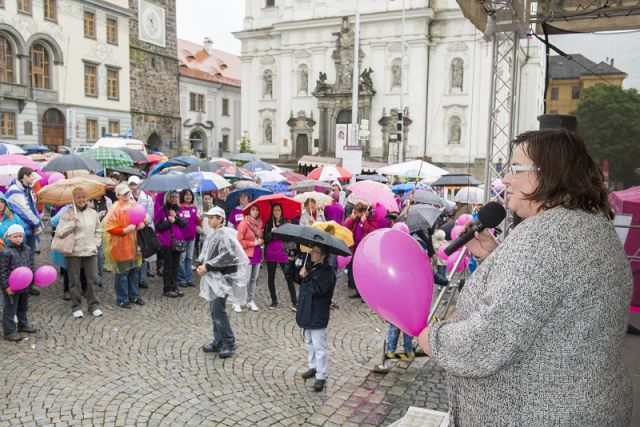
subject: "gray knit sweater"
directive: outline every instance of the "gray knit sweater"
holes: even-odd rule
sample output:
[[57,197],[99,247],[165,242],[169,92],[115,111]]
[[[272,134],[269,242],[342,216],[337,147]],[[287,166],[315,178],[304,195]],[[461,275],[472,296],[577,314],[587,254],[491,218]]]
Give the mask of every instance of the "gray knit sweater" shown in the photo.
[[451,418],[455,426],[629,426],[632,409],[632,391],[621,354],[621,347],[632,290],[632,279],[629,264],[611,221],[600,215],[560,208],[554,208],[519,224],[509,236],[479,267],[462,291],[453,320],[435,324],[429,338],[435,357],[448,374]]

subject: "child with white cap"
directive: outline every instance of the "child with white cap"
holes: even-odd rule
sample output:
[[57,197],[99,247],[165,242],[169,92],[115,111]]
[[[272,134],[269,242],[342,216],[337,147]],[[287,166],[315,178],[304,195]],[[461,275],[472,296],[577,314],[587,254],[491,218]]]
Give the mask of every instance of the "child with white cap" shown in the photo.
[[[11,272],[17,268],[24,266],[29,267],[33,272],[34,268],[33,258],[30,247],[24,243],[25,230],[20,224],[13,224],[8,229],[6,233],[9,241],[0,251],[0,286],[2,286],[4,299],[3,320],[3,326],[4,338],[10,341],[17,342],[23,340],[18,332],[29,333],[34,333],[38,330],[29,324],[27,317],[28,305],[28,288],[15,292],[10,289],[9,284],[9,277]],[[18,326],[14,319],[17,314],[18,320]]]

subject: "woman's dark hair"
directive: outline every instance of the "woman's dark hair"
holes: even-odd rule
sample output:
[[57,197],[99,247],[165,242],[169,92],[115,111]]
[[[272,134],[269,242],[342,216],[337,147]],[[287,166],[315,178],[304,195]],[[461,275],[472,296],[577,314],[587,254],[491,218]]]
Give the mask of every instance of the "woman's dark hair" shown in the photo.
[[590,212],[597,212],[601,211],[610,218],[613,217],[604,183],[603,173],[589,153],[582,137],[576,133],[561,129],[545,129],[523,133],[510,143],[510,158],[515,147],[522,146],[525,152],[538,169],[535,173],[538,179],[538,187],[531,193],[526,195],[528,200],[541,203],[541,210],[546,210],[558,206]]
[[[273,224],[275,224],[275,218],[273,212],[275,208],[276,207],[280,207],[281,213],[285,213],[283,211],[282,205],[279,203],[274,203],[271,208],[271,210],[270,219]],[[284,219],[284,218],[281,214],[281,221],[285,220]]]
[[323,256],[324,257],[326,258],[330,253],[328,247],[324,245],[320,244],[316,245],[321,252]]
[[195,202],[195,198],[193,193],[192,190],[188,189],[185,189],[180,192],[180,203],[185,203],[185,196],[188,194],[190,194],[192,198],[191,203],[193,203]]

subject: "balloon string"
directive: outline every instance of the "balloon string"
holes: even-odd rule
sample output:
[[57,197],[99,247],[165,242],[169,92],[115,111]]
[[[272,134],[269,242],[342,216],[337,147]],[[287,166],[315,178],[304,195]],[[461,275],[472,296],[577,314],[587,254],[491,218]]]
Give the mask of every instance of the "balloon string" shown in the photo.
[[407,209],[405,217],[405,221],[409,219],[408,218],[410,211],[411,206],[412,206],[415,194],[420,177],[421,171],[425,161],[421,161],[418,173],[415,179],[414,184],[407,208]]

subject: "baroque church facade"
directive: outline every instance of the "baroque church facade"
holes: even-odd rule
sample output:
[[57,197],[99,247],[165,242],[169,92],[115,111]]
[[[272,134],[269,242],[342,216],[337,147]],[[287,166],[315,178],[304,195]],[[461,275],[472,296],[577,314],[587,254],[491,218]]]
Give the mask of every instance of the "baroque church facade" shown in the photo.
[[[369,140],[361,141],[365,159],[387,162],[397,161],[398,145],[396,138],[399,111],[404,110],[402,137],[404,158],[425,158],[453,169],[484,162],[489,121],[492,45],[463,16],[455,0],[405,0],[404,55],[402,51],[402,0],[372,0],[360,3],[360,30],[358,120],[370,133]],[[354,3],[335,0],[247,0],[243,30],[234,34],[242,43],[242,126],[257,153],[269,159],[297,159],[306,154],[339,157],[344,146],[351,143],[352,76],[354,65]],[[542,49],[531,40],[522,40],[520,48],[520,81],[518,87],[516,132],[537,128],[537,116],[542,113],[543,73]]]

